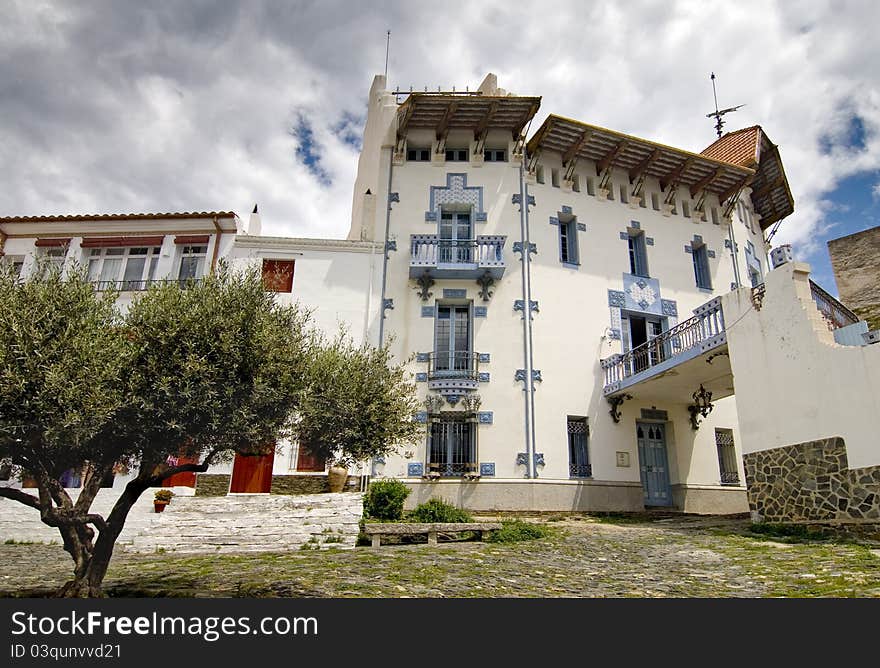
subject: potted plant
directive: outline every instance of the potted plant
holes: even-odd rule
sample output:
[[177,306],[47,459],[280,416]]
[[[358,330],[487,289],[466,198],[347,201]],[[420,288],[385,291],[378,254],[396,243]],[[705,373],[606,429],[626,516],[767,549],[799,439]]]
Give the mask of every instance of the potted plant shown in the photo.
[[174,495],[173,491],[166,489],[159,489],[154,496],[154,511],[157,513],[161,513],[170,502]]

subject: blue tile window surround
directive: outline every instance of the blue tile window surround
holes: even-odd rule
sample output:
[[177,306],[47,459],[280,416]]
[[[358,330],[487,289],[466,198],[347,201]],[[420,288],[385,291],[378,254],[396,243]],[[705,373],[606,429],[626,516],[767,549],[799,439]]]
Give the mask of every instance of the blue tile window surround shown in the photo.
[[425,222],[436,223],[439,218],[439,211],[442,205],[471,205],[473,212],[473,221],[478,223],[487,221],[487,214],[483,207],[483,186],[467,186],[467,173],[447,173],[445,186],[430,186],[429,193],[429,209],[425,213]]
[[558,228],[558,239],[559,261],[566,267],[576,269],[580,266],[578,231],[586,231],[586,225],[577,222],[576,216],[572,215],[572,208],[564,205],[556,217],[549,217],[549,223]]

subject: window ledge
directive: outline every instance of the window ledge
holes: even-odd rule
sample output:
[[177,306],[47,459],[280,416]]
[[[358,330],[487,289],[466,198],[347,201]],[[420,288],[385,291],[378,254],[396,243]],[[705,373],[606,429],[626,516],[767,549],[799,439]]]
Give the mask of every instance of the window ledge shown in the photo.
[[561,261],[561,264],[565,267],[575,269],[579,269],[580,263],[575,263],[563,261]]
[[704,293],[708,293],[710,294],[714,292],[713,288],[707,288],[699,286],[697,286],[697,288],[700,292]]

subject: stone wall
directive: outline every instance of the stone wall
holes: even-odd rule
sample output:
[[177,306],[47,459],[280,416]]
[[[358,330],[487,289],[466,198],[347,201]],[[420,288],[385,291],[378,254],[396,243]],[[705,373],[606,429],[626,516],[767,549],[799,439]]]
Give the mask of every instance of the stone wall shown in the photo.
[[774,449],[744,454],[744,461],[750,509],[757,520],[775,522],[841,521],[880,520],[880,465],[849,470],[844,440],[838,436]]
[[195,491],[195,496],[224,496],[228,493],[230,482],[230,475],[226,474],[220,474],[198,473],[197,476]]
[[861,232],[829,241],[828,246],[831,262],[841,301],[860,317],[868,321],[870,329],[880,328],[880,266],[877,262],[877,258],[880,253],[880,225]]
[[[270,493],[278,495],[296,495],[326,493],[330,491],[327,475],[273,475]],[[230,478],[229,474],[213,474],[203,473],[198,475],[195,496],[226,496],[229,490]],[[359,491],[360,476],[349,476],[344,491]]]

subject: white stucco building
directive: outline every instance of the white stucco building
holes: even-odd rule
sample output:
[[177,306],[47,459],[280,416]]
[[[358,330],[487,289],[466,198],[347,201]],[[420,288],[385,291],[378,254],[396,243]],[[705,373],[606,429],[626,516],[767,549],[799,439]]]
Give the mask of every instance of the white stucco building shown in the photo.
[[[630,388],[632,379],[665,359],[691,352],[693,329],[651,351],[648,344],[702,312],[701,331],[714,325],[724,337],[716,297],[742,285],[759,284],[767,268],[767,250],[762,232],[792,212],[793,205],[778,153],[759,127],[733,134],[699,154],[553,115],[526,139],[521,133],[536,112],[541,98],[508,94],[490,74],[475,93],[396,93],[386,90],[382,76],[374,79],[354,196],[351,238],[378,241],[390,250],[383,273],[381,337],[395,333],[394,350],[402,360],[415,353],[414,371],[426,408],[417,418],[426,424],[425,439],[376,466],[376,474],[403,478],[413,485],[415,501],[438,495],[474,509],[631,510],[663,505],[696,512],[735,512],[747,509],[733,384],[726,358],[705,367],[713,373],[683,375],[673,392]],[[694,428],[688,407],[701,387],[713,393],[713,410]]]
[[[752,512],[766,519],[860,519],[880,517],[880,453],[871,437],[878,429],[875,382],[880,353],[865,323],[808,279],[809,268],[792,262],[786,247],[774,249],[771,272],[768,237],[795,208],[779,152],[759,125],[729,133],[697,153],[551,114],[528,138],[524,133],[540,106],[540,97],[511,95],[490,74],[474,92],[401,93],[388,90],[383,76],[373,80],[353,196],[351,227],[346,240],[264,237],[256,211],[245,224],[230,213],[24,218],[0,219],[0,251],[26,275],[35,254],[88,263],[98,289],[104,281],[121,282],[125,301],[151,280],[200,276],[224,256],[235,266],[260,265],[280,301],[299,300],[328,335],[343,325],[357,343],[389,344],[396,357],[409,363],[424,409],[413,417],[425,427],[420,438],[353,475],[400,478],[413,488],[410,505],[438,496],[473,510],[567,510],[632,511],[654,506],[700,513]],[[321,491],[325,464],[294,444],[281,443],[276,456],[244,458],[169,482],[208,495]]]

